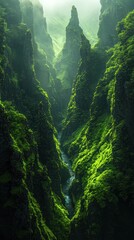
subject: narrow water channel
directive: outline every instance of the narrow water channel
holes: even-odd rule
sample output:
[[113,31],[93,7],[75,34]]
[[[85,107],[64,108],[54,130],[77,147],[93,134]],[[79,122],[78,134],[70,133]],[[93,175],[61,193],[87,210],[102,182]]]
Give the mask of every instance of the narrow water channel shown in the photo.
[[[67,166],[69,171],[70,176],[67,180],[65,184],[64,184],[62,189],[65,197],[65,205],[68,210],[70,218],[73,214],[73,207],[71,199],[69,192],[70,188],[72,183],[75,178],[75,175],[72,169],[71,161],[70,161],[69,157],[65,154],[63,150],[61,150],[61,155],[62,159]],[[58,136],[59,141],[60,143],[61,136],[60,132]]]

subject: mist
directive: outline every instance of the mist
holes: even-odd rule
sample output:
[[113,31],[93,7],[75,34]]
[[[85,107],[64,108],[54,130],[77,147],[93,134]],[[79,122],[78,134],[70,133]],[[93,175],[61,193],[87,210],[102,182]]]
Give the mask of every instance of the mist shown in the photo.
[[63,46],[65,39],[65,28],[67,25],[69,21],[71,12],[72,5],[75,5],[78,11],[78,13],[80,24],[86,36],[90,41],[93,44],[95,44],[97,40],[97,33],[99,24],[100,4],[100,0],[48,0],[40,0],[41,4],[43,5],[44,11],[44,15],[47,19],[48,31],[53,39],[54,47],[56,52],[59,52]]

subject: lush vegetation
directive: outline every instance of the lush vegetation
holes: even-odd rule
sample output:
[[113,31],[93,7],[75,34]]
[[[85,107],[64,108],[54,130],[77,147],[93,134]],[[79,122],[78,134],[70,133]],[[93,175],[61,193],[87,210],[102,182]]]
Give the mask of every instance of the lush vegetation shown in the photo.
[[100,48],[107,49],[110,47],[112,47],[118,40],[118,35],[116,29],[117,22],[119,22],[122,18],[126,16],[126,14],[134,8],[134,4],[133,0],[119,0],[115,1],[107,0],[100,0],[102,6],[101,9],[100,20],[100,24],[98,34],[99,40],[98,44]]
[[[54,127],[50,109],[50,105],[47,93],[41,88],[36,76],[35,62],[34,57],[34,50],[33,45],[37,43],[33,39],[32,34],[25,24],[21,22],[21,12],[18,0],[11,2],[12,1],[2,2],[0,11],[1,15],[0,22],[1,46],[0,53],[1,98],[0,113],[0,154],[1,158],[0,177],[0,187],[1,203],[0,210],[1,214],[0,219],[0,238],[3,239],[58,239],[62,239],[68,236],[69,232],[69,223],[68,214],[63,205],[64,197],[61,188],[61,178],[65,179],[65,173],[67,176],[67,170],[61,160],[61,156],[58,142],[56,138],[57,133]],[[14,13],[14,5],[17,9]]]
[[81,37],[81,46],[80,51],[81,59],[78,72],[75,80],[73,83],[73,85],[71,97],[68,105],[67,112],[67,116],[64,122],[62,136],[62,140],[66,139],[66,138],[85,123],[89,118],[90,114],[89,109],[91,104],[94,91],[98,81],[104,70],[105,62],[105,56],[99,52],[98,48],[91,49],[91,46],[89,42],[83,34]]
[[[54,66],[54,53],[52,40],[47,30],[47,24],[43,13],[43,9],[39,1],[21,0],[0,0],[0,7],[0,239],[6,240],[13,239],[60,240],[83,240],[120,240],[133,239],[134,233],[133,225],[134,219],[134,173],[134,138],[134,70],[133,66],[134,58],[134,4],[132,0],[105,1],[101,0],[100,25],[98,35],[99,39],[97,45],[92,47],[79,25],[77,10],[73,5],[69,23],[66,29],[66,42],[61,53],[58,57]],[[62,156],[56,128],[61,131],[62,124],[61,140],[62,148],[70,157],[75,177],[69,191],[74,209],[74,214],[70,220],[68,210],[65,206],[66,199],[62,191],[69,176],[67,166],[62,160]],[[62,123],[63,116],[67,106],[67,113]]]
[[65,144],[66,148],[72,157],[73,165],[76,174],[76,178],[71,189],[72,198],[75,205],[75,214],[72,220],[72,238],[85,239],[132,239],[134,234],[133,229],[133,200],[134,194],[133,187],[134,177],[133,173],[134,165],[133,166],[134,146],[133,133],[134,127],[132,120],[134,116],[133,86],[134,82],[133,76],[134,46],[134,42],[133,38],[134,32],[134,28],[133,24],[134,18],[134,12],[131,12],[122,22],[118,24],[118,30],[119,42],[110,51],[111,56],[107,64],[105,74],[98,84],[95,91],[90,109],[90,120],[86,122],[83,127],[73,133],[72,137]]

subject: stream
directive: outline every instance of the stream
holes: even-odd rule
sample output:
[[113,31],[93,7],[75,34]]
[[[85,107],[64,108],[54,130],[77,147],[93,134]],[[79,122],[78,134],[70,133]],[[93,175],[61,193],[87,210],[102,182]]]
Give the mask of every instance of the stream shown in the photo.
[[[65,198],[65,205],[69,213],[70,218],[73,214],[73,206],[71,198],[69,192],[70,188],[72,183],[75,178],[75,175],[72,169],[71,161],[70,161],[69,157],[65,154],[63,150],[61,150],[61,155],[63,162],[67,165],[69,172],[70,176],[67,180],[65,184],[64,184],[62,188]],[[61,134],[59,132],[58,138],[60,143]]]

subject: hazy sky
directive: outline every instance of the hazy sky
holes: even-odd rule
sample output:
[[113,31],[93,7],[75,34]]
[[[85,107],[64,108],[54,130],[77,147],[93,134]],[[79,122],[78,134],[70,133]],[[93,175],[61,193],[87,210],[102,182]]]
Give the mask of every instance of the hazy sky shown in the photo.
[[49,17],[50,15],[54,14],[54,15],[58,13],[61,14],[69,15],[70,11],[72,5],[75,5],[77,7],[79,14],[80,19],[82,19],[86,16],[95,13],[93,12],[100,9],[100,0],[40,0],[40,1],[44,6],[45,11],[45,15]]
[[[48,26],[48,30],[51,36],[54,38],[57,36],[53,35],[56,34],[56,30],[54,33],[54,23],[55,25],[55,30],[56,28],[57,30],[57,34],[58,34],[58,24],[59,26],[59,34],[63,35],[63,30],[65,33],[65,28],[69,21],[71,12],[72,5],[75,5],[78,11],[79,18],[80,22],[80,25],[83,29],[86,34],[90,39],[91,34],[91,38],[97,34],[97,28],[99,21],[100,4],[100,0],[40,0],[44,8],[44,14],[47,20]],[[61,24],[60,19],[62,20],[63,24]],[[61,40],[60,39],[58,35],[57,38],[59,38],[59,42]]]

